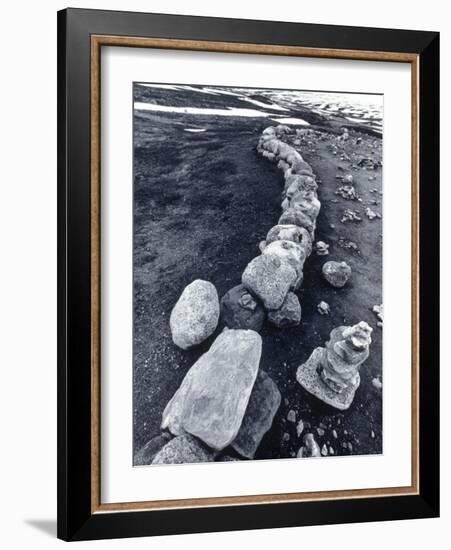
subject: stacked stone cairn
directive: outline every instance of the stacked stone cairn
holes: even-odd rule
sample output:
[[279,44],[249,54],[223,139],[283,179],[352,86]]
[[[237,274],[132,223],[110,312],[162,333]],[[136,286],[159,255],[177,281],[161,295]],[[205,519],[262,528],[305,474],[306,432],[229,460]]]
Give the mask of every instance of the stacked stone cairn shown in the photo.
[[359,370],[364,361],[368,358],[372,329],[366,322],[362,321],[353,326],[341,326],[333,329],[330,335],[330,339],[325,346],[316,348],[306,362],[297,369],[297,381],[308,391],[322,401],[340,410],[345,410],[349,408],[353,401],[355,393],[360,384]]

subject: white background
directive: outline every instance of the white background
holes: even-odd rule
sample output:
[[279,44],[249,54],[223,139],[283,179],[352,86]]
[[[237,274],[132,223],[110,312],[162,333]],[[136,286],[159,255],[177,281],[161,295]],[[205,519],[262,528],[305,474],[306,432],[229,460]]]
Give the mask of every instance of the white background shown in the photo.
[[[410,278],[411,122],[411,70],[408,64],[339,60],[285,58],[278,56],[161,51],[132,48],[106,48],[102,55],[102,228],[102,302],[101,431],[101,501],[105,503],[204,497],[408,486],[411,480],[411,355],[404,350],[410,350],[411,300]],[[324,460],[275,460],[252,462],[207,463],[195,465],[172,465],[132,468],[132,363],[133,288],[131,263],[133,258],[132,217],[133,208],[132,179],[132,111],[130,101],[133,81],[171,82],[175,74],[178,82],[232,85],[324,90],[333,85],[335,90],[382,93],[384,106],[384,235],[397,234],[398,239],[384,238],[384,399],[383,454],[349,458],[335,457]]]
[[[0,227],[2,259],[0,275],[0,363],[2,370],[0,408],[1,427],[0,482],[1,545],[7,548],[52,548],[63,543],[55,539],[56,495],[56,10],[65,7],[64,3],[50,0],[45,3],[24,2],[2,6],[2,85],[0,89],[1,171]],[[449,349],[443,349],[442,396],[442,518],[434,520],[303,528],[280,530],[168,537],[156,539],[84,543],[82,547],[144,548],[151,544],[153,549],[255,547],[264,548],[326,545],[330,547],[352,549],[402,546],[417,550],[449,537],[449,523],[451,519],[450,486],[450,401],[448,393],[451,386]],[[334,0],[324,0],[320,3],[229,1],[225,3],[185,1],[121,2],[112,0],[93,2],[72,2],[72,6],[280,20],[304,22],[437,30],[442,32],[442,99],[451,97],[449,68],[451,63],[450,20],[443,1],[397,3],[387,0],[371,3],[354,0],[339,3]],[[451,145],[449,128],[450,116],[449,103],[442,102],[442,211],[442,281],[450,280],[450,169],[446,162]],[[442,340],[449,338],[450,282],[442,288]]]

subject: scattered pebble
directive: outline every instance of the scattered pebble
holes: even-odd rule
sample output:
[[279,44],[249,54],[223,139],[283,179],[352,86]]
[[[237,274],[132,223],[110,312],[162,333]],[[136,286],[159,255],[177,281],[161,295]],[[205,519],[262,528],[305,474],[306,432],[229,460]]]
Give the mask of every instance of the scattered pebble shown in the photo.
[[372,310],[376,315],[378,319],[377,325],[378,327],[382,327],[383,325],[383,304],[379,305],[374,305],[372,309]]
[[358,196],[355,189],[352,185],[344,185],[339,187],[335,193],[337,195],[341,195],[344,199],[349,200],[357,200]]
[[371,438],[374,439],[375,438],[375,434],[373,430],[371,430]]
[[316,254],[320,256],[327,255],[329,254],[329,245],[322,241],[317,241],[315,244],[315,248]]
[[323,456],[327,456],[328,454],[327,446],[324,444],[321,449],[321,455]]
[[325,430],[321,428],[318,427],[316,431],[317,431],[317,432],[320,437],[324,436],[325,432]]
[[341,221],[343,223],[350,221],[354,221],[358,222],[362,221],[362,218],[357,214],[359,213],[350,209],[346,209],[343,214]]
[[287,419],[288,421],[293,423],[296,422],[296,415],[295,411],[291,409],[288,413],[287,415]]
[[329,315],[330,311],[330,307],[328,303],[324,301],[321,301],[317,306],[317,308],[318,312],[322,315]]
[[297,435],[299,438],[304,430],[304,424],[302,420],[303,419],[300,419],[297,425],[297,429],[296,427],[297,433]]
[[372,384],[375,388],[381,390],[383,386],[381,381],[379,377],[376,377],[372,379]]
[[371,208],[367,207],[365,211],[366,216],[371,220],[375,219],[376,218],[381,218],[381,215],[378,213],[372,210]]
[[330,446],[329,449],[329,455],[334,455],[335,453],[335,452],[332,446]]
[[353,176],[350,174],[346,174],[342,179],[343,183],[352,185],[354,180],[353,181]]
[[283,435],[283,441],[288,442],[290,440],[290,436],[289,433],[285,432]]
[[332,431],[333,438],[334,437],[336,440],[338,437],[338,435],[335,429]]

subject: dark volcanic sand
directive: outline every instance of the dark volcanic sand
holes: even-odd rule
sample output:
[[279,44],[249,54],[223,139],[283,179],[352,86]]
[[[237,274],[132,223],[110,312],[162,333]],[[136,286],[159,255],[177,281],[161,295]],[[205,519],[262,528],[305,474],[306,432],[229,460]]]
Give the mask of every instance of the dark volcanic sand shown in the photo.
[[[256,145],[261,131],[273,122],[263,118],[224,117],[135,112],[134,253],[134,452],[159,433],[162,412],[190,367],[208,348],[217,334],[193,350],[183,351],[172,343],[169,326],[169,314],[185,286],[197,278],[212,281],[220,296],[240,282],[242,272],[250,260],[259,254],[258,244],[280,217],[283,176],[276,166],[257,154]],[[286,458],[294,455],[303,442],[296,434],[297,420],[301,419],[320,445],[332,446],[336,455],[382,453],[382,392],[372,385],[372,377],[382,377],[382,329],[376,326],[377,319],[371,308],[382,303],[382,220],[369,220],[363,212],[368,205],[378,213],[382,207],[382,170],[350,169],[352,158],[365,156],[381,160],[381,139],[351,130],[351,139],[340,144],[351,160],[341,160],[341,150],[332,154],[337,141],[332,134],[324,133],[322,139],[310,138],[298,148],[313,168],[320,182],[318,193],[322,206],[317,222],[316,239],[330,244],[329,256],[311,255],[304,264],[304,283],[299,293],[303,315],[300,327],[280,330],[266,324],[262,332],[263,350],[260,367],[274,379],[282,394],[282,404],[271,429],[264,438],[255,458]],[[374,329],[370,356],[361,369],[361,385],[349,410],[341,413],[317,400],[300,387],[295,378],[297,367],[307,359],[314,348],[323,345],[334,327],[366,320]],[[343,289],[333,289],[322,278],[321,267],[327,260],[344,260],[353,268],[351,282]],[[341,183],[335,176],[351,173],[362,202],[346,200],[334,193]],[[364,221],[340,223],[341,216],[347,207],[358,211]],[[361,254],[338,246],[339,238],[355,241]],[[330,316],[321,316],[315,308],[322,299],[332,307]],[[296,423],[288,423],[286,417],[290,409],[296,411]],[[187,133],[184,128],[206,128],[204,133]],[[318,435],[317,428],[324,429],[324,435]],[[362,137],[361,143],[355,144],[356,137]]]

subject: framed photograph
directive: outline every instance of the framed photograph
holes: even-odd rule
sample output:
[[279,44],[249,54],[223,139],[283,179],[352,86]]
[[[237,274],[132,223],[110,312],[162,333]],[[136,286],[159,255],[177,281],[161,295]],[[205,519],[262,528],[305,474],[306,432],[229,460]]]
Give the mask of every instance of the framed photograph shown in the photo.
[[438,206],[439,202],[439,34],[431,32],[69,9],[58,13],[58,190],[59,202],[58,537],[75,540],[433,517],[439,514]]

